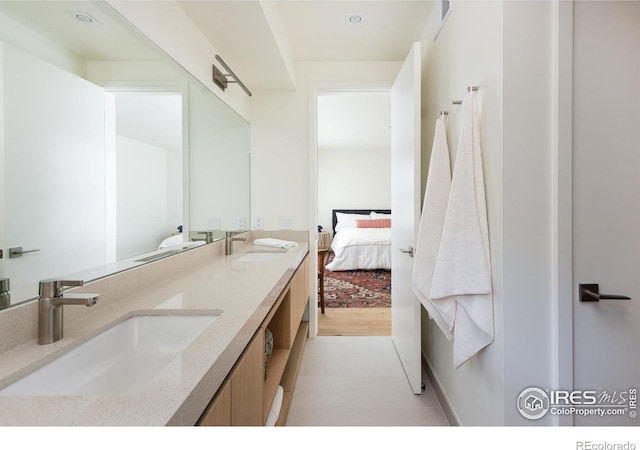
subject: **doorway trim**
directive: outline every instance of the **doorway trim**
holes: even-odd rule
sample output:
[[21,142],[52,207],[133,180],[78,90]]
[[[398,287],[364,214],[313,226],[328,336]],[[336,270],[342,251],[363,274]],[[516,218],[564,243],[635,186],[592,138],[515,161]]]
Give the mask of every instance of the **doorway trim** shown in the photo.
[[309,306],[309,338],[318,336],[318,308],[316,303],[318,286],[316,272],[312,269],[317,267],[317,233],[315,224],[318,224],[318,190],[317,163],[318,151],[317,144],[318,140],[317,119],[317,99],[319,95],[335,93],[377,93],[386,92],[391,93],[392,81],[386,82],[321,82],[309,83],[308,99],[309,109],[309,198],[309,224],[313,225],[309,227],[309,259],[311,292]]
[[[573,352],[573,303],[574,299],[573,278],[573,228],[572,215],[573,181],[572,177],[573,98],[573,1],[555,2],[553,14],[554,29],[552,63],[553,76],[552,131],[552,237],[552,292],[554,308],[553,315],[554,340],[552,362],[555,388],[569,391],[573,390],[574,357]],[[571,426],[575,423],[571,415],[559,415],[556,420],[558,425]]]

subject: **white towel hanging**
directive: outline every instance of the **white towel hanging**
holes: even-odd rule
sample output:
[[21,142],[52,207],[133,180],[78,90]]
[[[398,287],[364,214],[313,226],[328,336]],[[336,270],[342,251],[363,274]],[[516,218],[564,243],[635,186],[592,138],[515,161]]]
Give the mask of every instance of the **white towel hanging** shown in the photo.
[[430,300],[431,285],[444,225],[451,184],[451,169],[449,151],[443,114],[436,122],[433,145],[431,154],[421,217],[417,235],[412,279],[414,292],[430,315],[450,340],[452,338],[447,322],[443,320],[442,316],[439,310]]
[[454,365],[458,367],[494,340],[493,307],[488,229],[479,129],[479,114],[474,105],[474,94],[470,91],[463,100],[463,127],[455,164],[446,216],[429,297],[440,313],[442,320],[446,322],[454,340]]

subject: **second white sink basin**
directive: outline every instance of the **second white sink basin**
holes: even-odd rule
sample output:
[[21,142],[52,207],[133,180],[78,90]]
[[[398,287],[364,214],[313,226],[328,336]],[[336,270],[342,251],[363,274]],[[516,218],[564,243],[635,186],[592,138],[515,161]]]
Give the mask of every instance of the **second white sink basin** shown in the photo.
[[165,367],[211,324],[217,319],[218,315],[144,315],[132,317],[119,323],[49,363],[0,390],[0,395],[7,396],[89,395],[127,393],[135,391],[141,388]]
[[239,257],[234,261],[239,262],[265,262],[277,260],[281,259],[286,256],[286,252],[249,252]]

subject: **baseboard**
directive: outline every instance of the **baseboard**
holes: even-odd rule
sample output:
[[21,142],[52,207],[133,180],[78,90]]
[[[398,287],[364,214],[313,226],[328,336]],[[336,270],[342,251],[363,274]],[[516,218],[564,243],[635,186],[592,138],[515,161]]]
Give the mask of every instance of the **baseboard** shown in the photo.
[[423,367],[438,399],[440,403],[446,418],[451,426],[462,426],[462,424],[446,394],[433,368],[428,360],[423,353],[421,353],[423,365]]

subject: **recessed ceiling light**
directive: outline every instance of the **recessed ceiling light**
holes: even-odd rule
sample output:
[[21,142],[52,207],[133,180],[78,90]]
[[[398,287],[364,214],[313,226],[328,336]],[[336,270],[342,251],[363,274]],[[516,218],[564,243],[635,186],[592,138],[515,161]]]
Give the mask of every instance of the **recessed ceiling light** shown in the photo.
[[86,14],[82,13],[77,13],[75,17],[78,20],[85,23],[91,23],[94,21],[92,17]]
[[83,11],[67,11],[67,14],[71,17],[80,22],[87,25],[101,25],[100,22],[88,13]]
[[359,26],[364,25],[365,21],[365,18],[364,14],[360,13],[347,13],[345,17],[347,26],[348,25],[355,26]]

